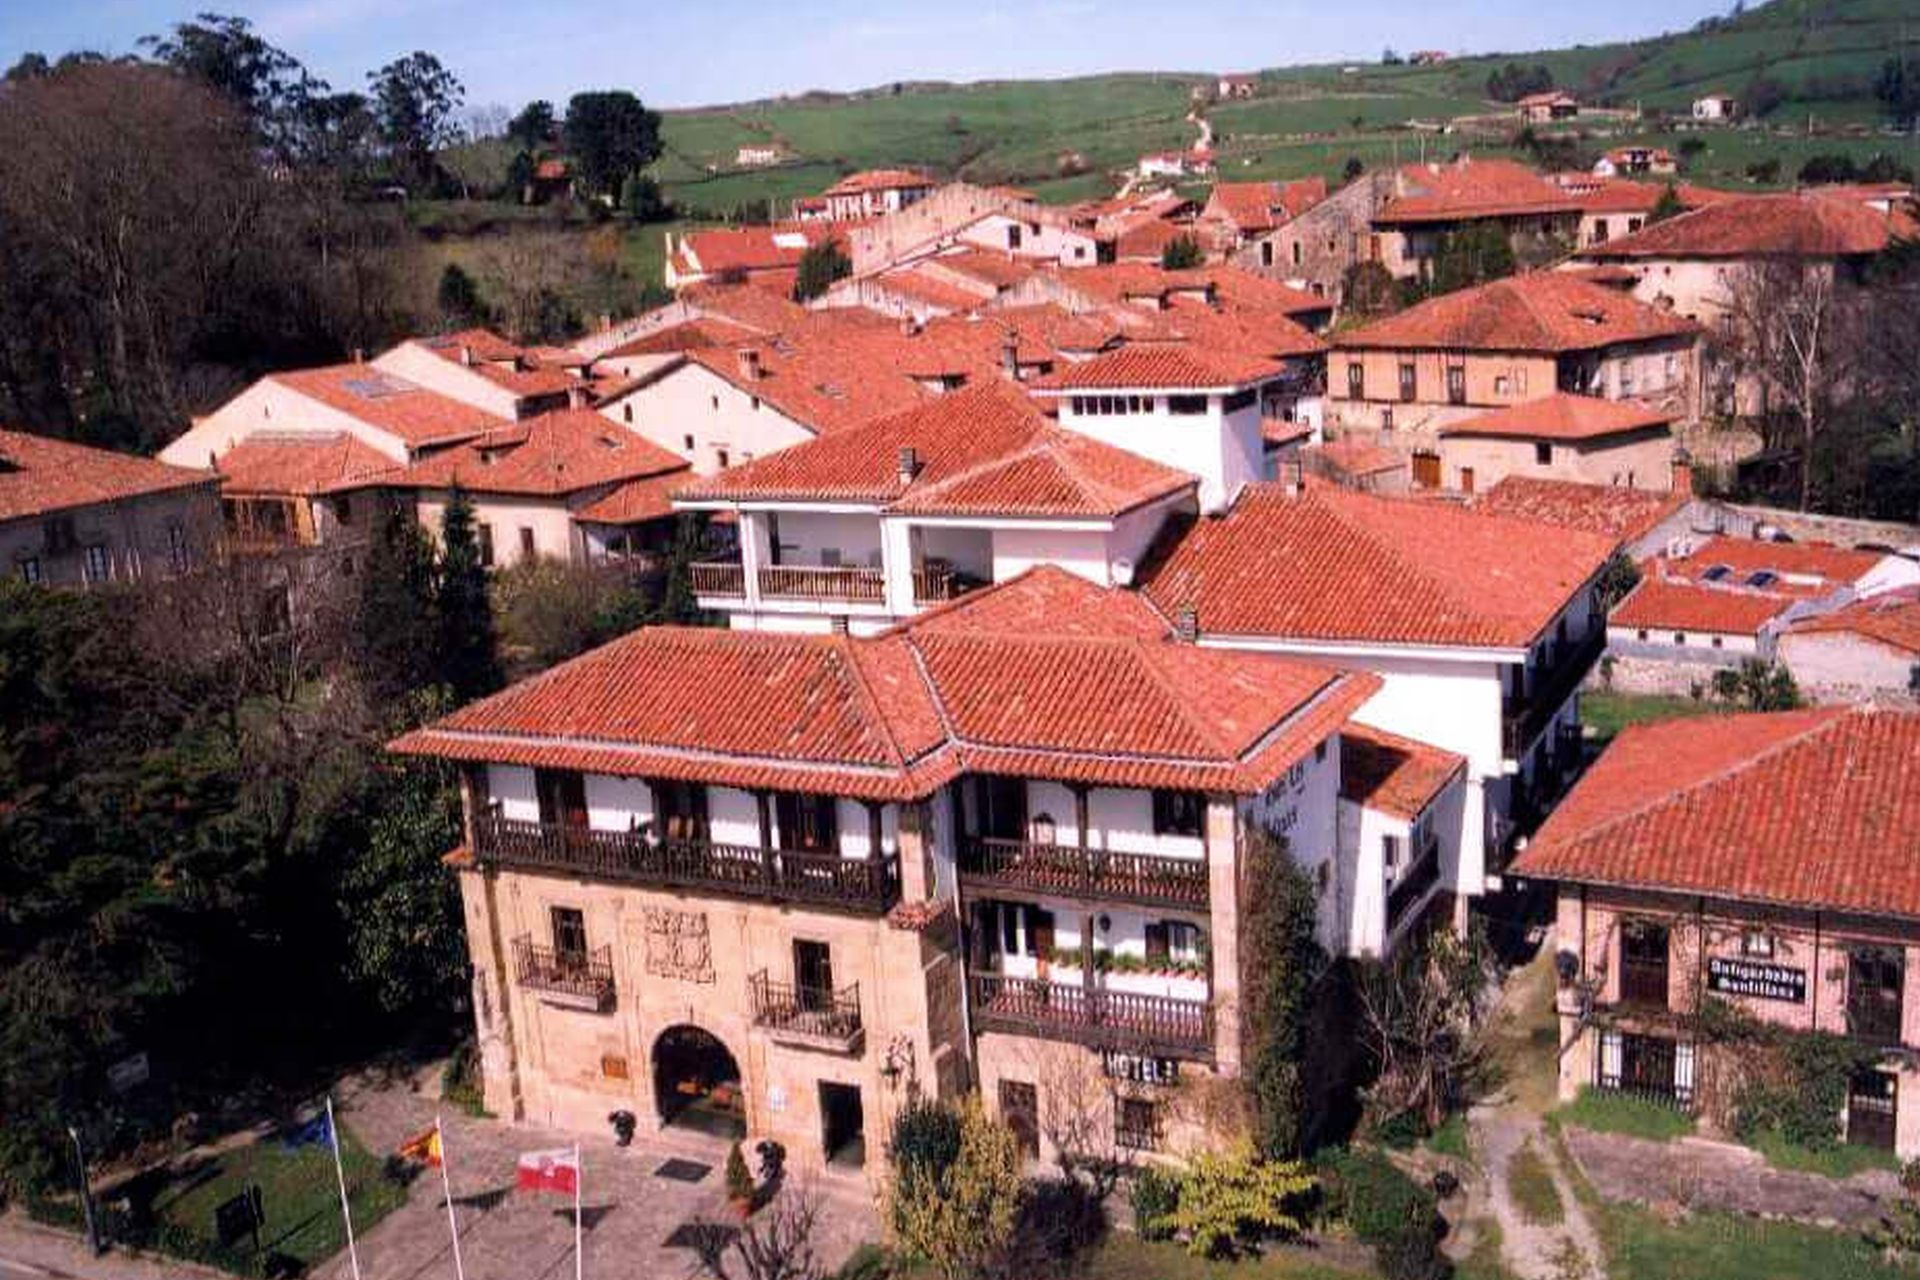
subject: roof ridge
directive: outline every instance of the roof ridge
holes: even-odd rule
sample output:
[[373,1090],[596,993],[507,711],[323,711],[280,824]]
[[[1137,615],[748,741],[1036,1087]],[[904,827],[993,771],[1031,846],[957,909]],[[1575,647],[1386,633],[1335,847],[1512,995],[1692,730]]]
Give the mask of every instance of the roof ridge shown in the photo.
[[[1678,789],[1672,790],[1626,810],[1582,831],[1578,837],[1563,842],[1567,844],[1581,843],[1659,810],[1681,802],[1707,788],[1746,772],[1842,722],[1855,711],[1868,709],[1839,706],[1798,708],[1777,713],[1744,713],[1748,715],[1804,715],[1816,718],[1806,728],[1790,734],[1755,754],[1744,757]],[[1689,724],[1686,719],[1628,725],[1619,736],[1641,737],[1664,726]],[[1724,718],[1736,718],[1743,713],[1734,713]]]
[[858,695],[863,701],[862,712],[872,712],[872,719],[877,722],[886,747],[902,768],[907,766],[909,757],[899,740],[887,715],[885,706],[874,692],[866,677],[861,657],[864,649],[856,647],[851,636],[834,636],[828,650],[846,667]]
[[[1225,759],[1237,765],[1251,749],[1245,753],[1234,750],[1214,729],[1213,725],[1203,720],[1189,704],[1189,700],[1172,684],[1162,666],[1159,655],[1167,653],[1175,642],[1164,638],[1153,641],[1151,653],[1149,643],[1138,637],[1122,637],[1129,651],[1138,655],[1152,682],[1171,703],[1178,718],[1198,740],[1209,744]],[[1296,707],[1267,728],[1256,741],[1264,741],[1269,734],[1290,719],[1296,712],[1306,709],[1304,705]],[[1327,687],[1323,685],[1315,693],[1316,698]]]

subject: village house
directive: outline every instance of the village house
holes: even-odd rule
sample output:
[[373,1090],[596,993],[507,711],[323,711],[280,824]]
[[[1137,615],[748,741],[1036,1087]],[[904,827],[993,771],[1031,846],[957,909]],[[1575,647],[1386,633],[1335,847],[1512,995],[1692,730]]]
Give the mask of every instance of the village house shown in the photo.
[[[1568,461],[1568,467],[1541,473],[1569,479],[1632,470],[1640,483],[1663,484],[1668,464],[1645,441],[1653,420],[1626,427],[1636,409],[1659,415],[1659,422],[1691,424],[1699,413],[1699,325],[1569,273],[1533,272],[1446,294],[1338,335],[1328,361],[1328,426],[1366,432],[1413,455],[1413,482],[1420,487],[1461,486],[1459,473],[1443,476],[1442,430],[1473,419],[1485,424],[1490,413],[1548,401],[1570,434],[1618,426],[1647,460],[1626,466]],[[1549,399],[1562,394],[1621,403],[1619,411]],[[1477,447],[1461,445],[1454,450],[1464,467]],[[1494,426],[1511,431],[1516,419],[1502,418]]]
[[1593,165],[1592,173],[1601,177],[1627,177],[1647,175],[1669,175],[1677,173],[1678,165],[1672,153],[1663,148],[1640,145],[1611,148]]
[[1579,202],[1539,173],[1517,162],[1464,155],[1452,161],[1402,166],[1394,174],[1371,212],[1371,230],[1360,260],[1379,262],[1396,280],[1427,275],[1446,237],[1476,224],[1497,224],[1523,261],[1564,252],[1578,235]]
[[1449,504],[1361,494],[1327,482],[1294,477],[1245,489],[1229,512],[1177,531],[1142,573],[1143,589],[1162,613],[1177,618],[1189,610],[1201,646],[1285,653],[1376,673],[1384,686],[1355,716],[1362,723],[1456,754],[1465,760],[1464,788],[1455,826],[1442,833],[1448,856],[1439,879],[1462,921],[1469,901],[1496,885],[1515,838],[1530,828],[1579,765],[1578,688],[1606,645],[1605,623],[1594,589],[1616,542],[1612,538],[1475,512]]
[[[1345,437],[1314,442],[1300,447],[1298,454],[1305,475],[1318,476],[1357,492],[1406,495],[1412,488],[1408,459],[1396,451],[1357,437]],[[1268,478],[1278,480],[1282,474],[1277,466]]]
[[1870,596],[1828,613],[1797,620],[1776,637],[1775,648],[1777,659],[1788,668],[1802,692],[1818,700],[1920,700],[1920,587],[1903,587]]
[[739,145],[736,151],[735,162],[736,166],[745,168],[764,167],[779,164],[788,158],[789,153],[783,145],[776,143],[764,142]]
[[1140,156],[1135,167],[1136,174],[1141,178],[1182,178],[1201,171],[1195,166],[1195,158],[1191,152],[1175,150],[1149,153]]
[[1441,486],[1466,493],[1513,475],[1636,488],[1667,489],[1674,480],[1673,411],[1647,408],[1639,403],[1557,392],[1542,398],[1447,423],[1438,429]]
[[[1632,235],[1646,225],[1670,189],[1683,209],[1696,209],[1716,200],[1733,198],[1733,194],[1684,183],[1643,182],[1619,177],[1600,176],[1598,165],[1593,174],[1555,174],[1550,180],[1576,202],[1580,213],[1576,241],[1579,247],[1603,245],[1618,237]],[[1590,268],[1588,278],[1601,279],[1594,271],[1610,272],[1604,279],[1630,288],[1635,278],[1614,276],[1609,268]]]
[[1395,180],[1388,174],[1363,174],[1266,232],[1254,234],[1253,240],[1230,255],[1233,263],[1337,303],[1343,300],[1347,272],[1358,263],[1374,260],[1380,250],[1371,225],[1375,211],[1383,203]]
[[372,367],[500,418],[517,419],[581,403],[588,387],[581,374],[587,361],[576,353],[562,348],[529,348],[484,329],[476,328],[405,339],[372,360]]
[[1721,92],[1710,92],[1692,100],[1690,112],[1693,120],[1701,122],[1716,123],[1732,119],[1738,112],[1738,101],[1733,95]]
[[1670,487],[1649,489],[1538,478],[1515,473],[1475,492],[1473,507],[1491,514],[1509,516],[1606,536],[1615,540],[1621,552],[1637,563],[1678,544],[1681,539],[1733,532],[1750,532],[1751,521],[1693,495],[1689,462],[1676,450]]
[[905,169],[879,169],[860,171],[843,177],[822,193],[827,220],[835,222],[859,221],[898,212],[914,204],[932,192],[937,184],[923,173]]
[[0,430],[0,571],[33,585],[90,586],[180,574],[204,563],[220,539],[218,477],[209,470],[178,466],[18,431]]
[[[358,486],[365,492],[407,496],[423,528],[439,532],[451,493],[457,487],[469,498],[481,563],[488,568],[504,568],[542,558],[583,564],[664,550],[670,543],[674,519],[668,493],[691,477],[686,461],[587,409],[554,410],[502,426],[411,463],[365,477]],[[338,502],[349,501],[356,485],[338,484],[331,489]]]
[[870,633],[983,585],[1015,578],[1037,564],[1057,565],[1101,585],[1130,585],[1135,565],[1171,514],[1195,509],[1199,477],[1051,422],[1016,386],[987,384],[724,471],[677,493],[677,509],[727,514],[738,527],[739,559],[695,563],[692,582],[702,608],[724,613],[733,628]]
[[1920,1107],[1914,1106],[1920,1002],[1905,998],[1905,974],[1920,970],[1920,771],[1920,713],[1834,709],[1688,718],[1626,727],[1561,804],[1514,864],[1514,875],[1552,883],[1557,891],[1559,1093],[1566,1100],[1587,1088],[1657,1099],[1724,1125],[1753,1045],[1705,1042],[1696,1017],[1710,999],[1777,1027],[1832,1032],[1874,1050],[1878,1061],[1850,1080],[1839,1122],[1846,1142],[1890,1150],[1903,1159],[1920,1155]]
[[1219,100],[1250,99],[1255,96],[1259,82],[1259,76],[1255,73],[1230,73],[1219,76],[1216,86],[1216,93]]
[[799,261],[808,249],[832,239],[844,239],[845,229],[824,220],[806,220],[780,224],[702,229],[666,235],[666,258],[663,280],[668,289],[677,291],[703,282],[750,283],[783,295],[791,289],[797,277]]
[[1515,105],[1517,114],[1522,124],[1540,124],[1557,122],[1574,118],[1579,114],[1579,102],[1575,96],[1563,90],[1551,90],[1526,95],[1518,99]]
[[1112,258],[1112,236],[1098,233],[1089,219],[1037,202],[1030,194],[1006,187],[982,187],[966,183],[947,183],[904,210],[845,229],[845,237],[855,277],[864,277],[959,248],[972,248],[1039,263],[1049,262],[1064,266],[1084,266]]
[[[1217,182],[1212,186],[1206,203],[1198,215],[1198,223],[1209,231],[1215,250],[1230,255],[1243,246],[1285,224],[1328,197],[1326,179],[1317,177],[1290,182]],[[1271,268],[1271,260],[1260,263]]]
[[[582,1130],[625,1108],[649,1123],[782,1141],[797,1166],[881,1167],[879,1137],[908,1098],[979,1090],[1035,1157],[1046,1151],[1059,1068],[1113,1084],[1103,1103],[1114,1140],[1148,1151],[1208,1141],[1203,1125],[1166,1104],[1181,1082],[1240,1074],[1242,862],[1258,830],[1285,836],[1293,856],[1331,890],[1339,843],[1342,726],[1379,680],[1299,659],[1211,650],[1182,641],[1137,596],[1101,590],[1059,571],[1038,571],[875,638],[648,627],[402,737],[393,749],[457,762],[465,801],[463,844],[450,855],[464,901],[486,1105],[502,1117]],[[1416,826],[1447,787],[1445,759],[1387,757],[1352,792]],[[1386,895],[1432,846],[1398,846],[1396,878],[1365,890]]]

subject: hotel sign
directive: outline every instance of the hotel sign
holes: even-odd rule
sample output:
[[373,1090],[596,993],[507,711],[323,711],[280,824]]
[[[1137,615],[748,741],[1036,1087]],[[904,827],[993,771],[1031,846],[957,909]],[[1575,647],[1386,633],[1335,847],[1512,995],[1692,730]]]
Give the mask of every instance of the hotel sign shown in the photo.
[[1708,960],[1707,985],[1710,991],[1719,994],[1748,997],[1802,1004],[1806,1002],[1806,974],[1804,970],[1775,964],[1741,959],[1713,957]]

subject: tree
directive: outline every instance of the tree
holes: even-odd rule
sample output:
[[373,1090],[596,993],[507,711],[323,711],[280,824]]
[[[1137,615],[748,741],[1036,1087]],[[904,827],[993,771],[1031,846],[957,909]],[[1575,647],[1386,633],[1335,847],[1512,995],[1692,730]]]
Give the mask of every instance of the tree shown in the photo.
[[1465,224],[1441,235],[1427,270],[1426,282],[1429,293],[1436,296],[1510,276],[1516,267],[1513,249],[1506,229],[1496,220],[1482,220]]
[[634,173],[627,178],[621,193],[621,207],[633,221],[643,223],[660,221],[670,216],[671,210],[656,180],[649,175]]
[[437,304],[443,318],[449,326],[456,329],[484,325],[487,321],[488,312],[477,285],[470,274],[456,262],[448,262],[443,269],[436,293]]
[[825,1273],[812,1246],[821,1208],[820,1198],[808,1187],[780,1195],[742,1227],[696,1221],[693,1234],[696,1262],[714,1280],[734,1280],[730,1264],[737,1263],[741,1280],[819,1280]]
[[1164,246],[1161,257],[1161,268],[1167,270],[1185,270],[1199,267],[1205,262],[1204,253],[1198,242],[1192,235],[1182,234],[1173,238]]
[[551,143],[556,134],[557,121],[553,104],[546,100],[534,100],[526,105],[508,124],[506,136],[519,144],[522,149],[533,152]]
[[1351,183],[1357,179],[1363,174],[1365,167],[1363,161],[1357,156],[1349,156],[1343,167],[1343,183]]
[[326,92],[328,86],[311,76],[298,60],[261,38],[245,17],[203,13],[196,19],[175,24],[169,36],[144,36],[139,42],[155,60],[200,83],[232,103],[251,123],[260,138],[283,160],[292,159],[303,113],[309,100]]
[[436,583],[433,548],[424,532],[405,509],[396,503],[382,510],[367,549],[359,584],[360,593],[355,630],[356,661],[377,703],[392,703],[436,681],[437,630],[433,614]]
[[1602,610],[1609,611],[1637,586],[1641,577],[1640,571],[1630,555],[1623,551],[1616,551],[1606,563],[1596,584],[1596,594]]
[[565,232],[524,230],[491,237],[471,261],[484,297],[490,300],[492,317],[516,342],[560,341],[579,329],[579,319],[574,303],[591,279],[592,272],[581,236]]
[[692,513],[682,513],[677,520],[656,621],[665,624],[687,625],[699,622],[703,618],[691,582],[691,566],[701,555],[706,543],[706,531],[700,517]]
[[1739,97],[1742,112],[1746,117],[1757,120],[1771,114],[1788,100],[1788,92],[1785,85],[1776,78],[1765,75],[1756,75]]
[[1363,967],[1357,986],[1362,1017],[1361,1035],[1378,1071],[1367,1095],[1368,1109],[1377,1124],[1410,1115],[1428,1132],[1467,1101],[1485,1079],[1488,1068],[1487,995],[1498,966],[1477,922],[1465,937],[1443,929],[1430,932],[1424,946],[1409,941],[1386,963],[1372,962]]
[[1747,711],[1772,711],[1793,709],[1801,705],[1798,688],[1790,672],[1784,665],[1747,657],[1738,668],[1724,668],[1714,672],[1712,683],[1715,695],[1724,701]]
[[502,684],[493,619],[487,588],[487,570],[482,563],[473,522],[473,505],[464,490],[456,486],[449,494],[443,513],[440,562],[435,600],[438,672],[459,703],[494,691]]
[[1137,1162],[1137,1151],[1120,1144],[1114,1116],[1123,1094],[1120,1087],[1075,1047],[1035,1040],[1029,1047],[1025,1065],[1039,1101],[1038,1125],[1064,1178],[1086,1187],[1095,1203],[1104,1203]]
[[1542,63],[1529,67],[1511,61],[1489,74],[1485,86],[1487,97],[1499,102],[1513,102],[1528,95],[1550,90],[1555,86],[1551,72]]
[[1779,181],[1782,167],[1780,157],[1771,156],[1762,160],[1751,163],[1745,169],[1746,176],[1750,181],[1760,185],[1773,185]]
[[1012,1131],[985,1113],[976,1097],[959,1103],[960,1141],[953,1161],[943,1168],[924,1162],[897,1163],[885,1197],[887,1223],[898,1247],[946,1280],[971,1280],[1010,1243],[1023,1193],[1018,1142]]
[[626,177],[647,167],[660,154],[660,115],[645,108],[638,97],[623,90],[578,93],[569,100],[564,127],[565,144],[574,161],[577,179],[591,195],[615,198]]
[[1389,66],[1396,66],[1403,65],[1404,59],[1390,46],[1384,49],[1381,59],[1382,65]]
[[1343,273],[1341,297],[1344,311],[1358,318],[1375,318],[1392,313],[1399,305],[1399,294],[1397,283],[1388,270],[1381,262],[1369,260],[1351,264]]
[[1683,171],[1691,171],[1698,158],[1709,150],[1706,141],[1698,136],[1690,135],[1679,141],[1676,148],[1680,165]]
[[1920,117],[1920,58],[1905,50],[1885,60],[1875,78],[1874,95],[1885,107],[1889,115],[1896,123],[1911,125]]
[[1811,156],[1802,164],[1797,176],[1800,184],[1805,185],[1852,182],[1860,179],[1859,167],[1850,155],[1843,153],[1822,153]]
[[798,264],[791,297],[798,302],[805,302],[823,294],[832,283],[851,274],[852,264],[836,238],[829,237],[804,249]]
[[[463,1007],[468,961],[463,938],[459,892],[440,860],[460,840],[460,800],[445,765],[413,760],[382,776],[372,795],[370,827],[364,851],[343,869],[338,900],[340,921],[347,941],[348,975],[382,1012],[392,1017],[449,1021]],[[430,709],[437,704],[430,699],[420,705]]]
[[45,55],[35,52],[28,52],[21,55],[18,59],[5,73],[4,80],[11,83],[39,78],[51,73],[52,67]]
[[1207,1151],[1196,1154],[1180,1179],[1176,1208],[1163,1220],[1165,1225],[1188,1236],[1188,1252],[1196,1257],[1223,1258],[1257,1250],[1261,1240],[1270,1236],[1293,1237],[1305,1230],[1306,1211],[1319,1182],[1300,1161],[1265,1160],[1251,1149],[1243,1147],[1226,1153]]
[[1285,1159],[1301,1153],[1307,1137],[1306,1096],[1301,1072],[1311,994],[1326,970],[1327,959],[1316,938],[1317,896],[1311,878],[1293,861],[1284,839],[1257,825],[1248,825],[1242,845],[1250,882],[1243,919],[1242,982],[1247,1050],[1247,1083],[1250,1095],[1255,1147],[1266,1159]]
[[1647,225],[1661,222],[1685,212],[1686,208],[1680,197],[1676,187],[1673,183],[1668,183],[1662,189],[1661,193],[1648,214]]
[[435,153],[458,139],[455,115],[465,97],[462,83],[430,53],[418,50],[367,74],[379,133],[398,174],[407,180],[425,185],[435,176]]

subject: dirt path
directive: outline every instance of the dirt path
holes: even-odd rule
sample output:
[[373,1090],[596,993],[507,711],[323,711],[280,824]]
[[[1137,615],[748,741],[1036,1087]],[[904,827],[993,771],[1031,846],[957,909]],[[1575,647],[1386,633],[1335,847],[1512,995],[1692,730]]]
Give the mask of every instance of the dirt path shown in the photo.
[[[1487,1176],[1487,1207],[1500,1225],[1504,1263],[1519,1280],[1605,1280],[1604,1255],[1596,1232],[1581,1205],[1556,1150],[1539,1117],[1518,1104],[1506,1103],[1474,1108],[1469,1115],[1470,1129]],[[1510,1175],[1515,1157],[1530,1145],[1548,1170],[1561,1206],[1562,1221],[1551,1224],[1537,1223],[1519,1208]]]

